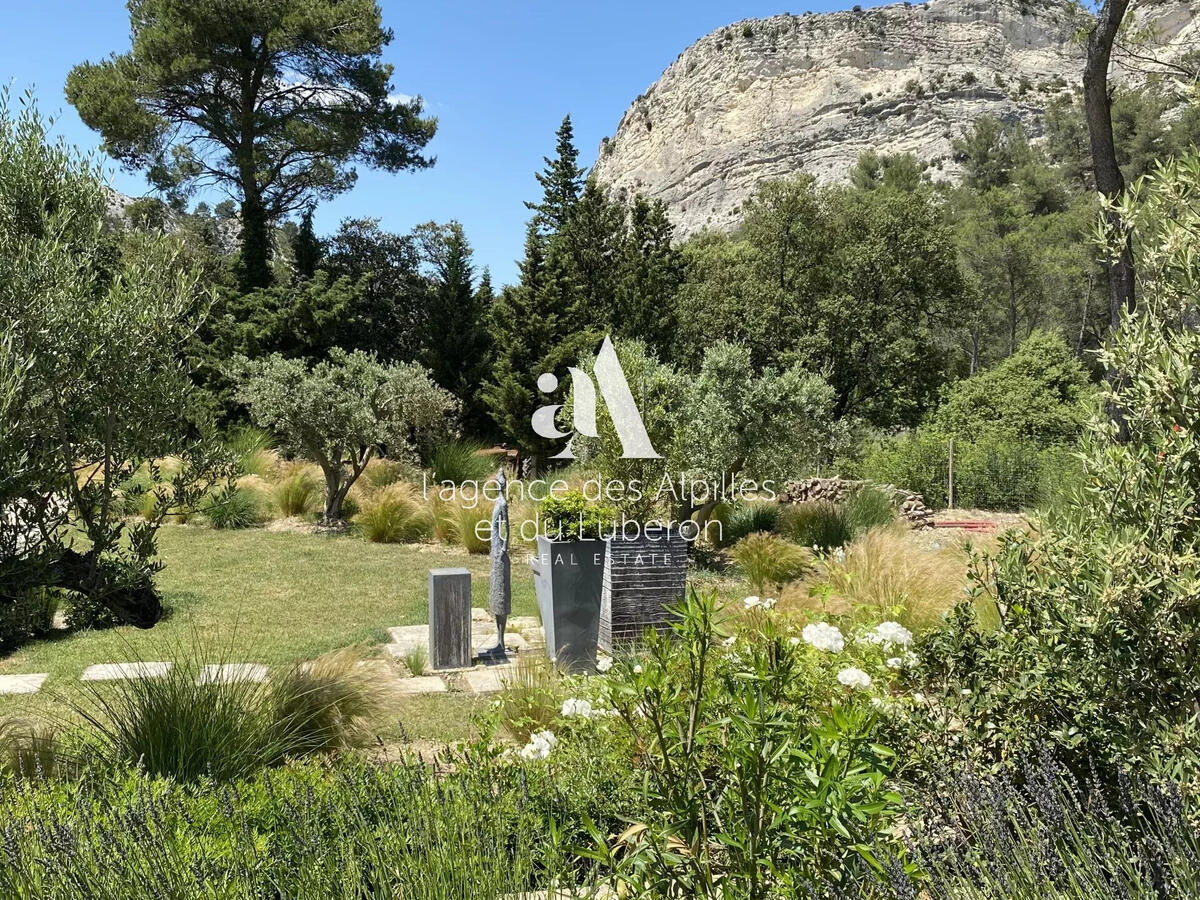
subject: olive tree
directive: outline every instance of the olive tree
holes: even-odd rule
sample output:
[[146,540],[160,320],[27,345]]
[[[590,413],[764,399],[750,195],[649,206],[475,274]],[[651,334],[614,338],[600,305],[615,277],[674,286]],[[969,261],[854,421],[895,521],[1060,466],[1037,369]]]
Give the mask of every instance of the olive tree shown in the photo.
[[237,398],[248,406],[255,421],[277,433],[286,449],[312,458],[321,466],[325,481],[324,523],[337,524],[342,518],[342,505],[348,492],[376,453],[385,449],[391,457],[412,456],[429,449],[435,441],[453,435],[458,406],[454,396],[435,384],[428,370],[416,363],[383,364],[371,354],[333,349],[327,359],[314,363],[275,355],[252,362],[240,360],[242,381]]
[[[115,233],[106,228],[106,194],[97,170],[65,145],[48,141],[47,126],[28,101],[20,115],[11,115],[6,98],[0,98],[0,320],[3,324],[4,399],[0,402],[0,462],[6,474],[0,481],[0,594],[10,600],[26,589],[49,585],[67,587],[86,598],[92,611],[112,610],[122,620],[149,627],[161,616],[161,605],[153,584],[156,530],[173,504],[189,505],[205,487],[215,467],[211,445],[185,415],[192,387],[182,352],[204,309],[196,278],[184,265],[180,244],[166,237]],[[135,472],[141,472],[138,490],[153,490],[163,502],[150,520],[127,522],[124,489]],[[182,457],[184,467],[168,485],[154,461],[166,456]]]

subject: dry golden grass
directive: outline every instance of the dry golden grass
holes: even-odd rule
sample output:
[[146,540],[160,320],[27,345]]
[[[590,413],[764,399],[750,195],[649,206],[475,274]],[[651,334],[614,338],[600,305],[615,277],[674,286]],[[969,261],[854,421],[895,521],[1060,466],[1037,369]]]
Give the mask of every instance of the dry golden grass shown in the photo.
[[816,612],[876,620],[884,618],[897,620],[914,630],[925,629],[940,620],[942,613],[963,597],[968,561],[966,552],[960,548],[933,549],[921,546],[907,527],[900,524],[872,529],[847,546],[843,558],[832,556],[813,574],[785,591],[780,602],[783,609]]

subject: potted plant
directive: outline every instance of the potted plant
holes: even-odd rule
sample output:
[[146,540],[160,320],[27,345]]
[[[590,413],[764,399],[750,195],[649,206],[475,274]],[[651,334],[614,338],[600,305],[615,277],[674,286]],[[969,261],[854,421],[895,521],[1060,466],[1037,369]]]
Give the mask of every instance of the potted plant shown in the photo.
[[536,556],[531,560],[539,609],[545,633],[547,653],[569,671],[587,671],[595,667],[601,610],[601,599],[606,551],[605,535],[612,529],[616,516],[615,509],[588,501],[579,491],[570,491],[561,496],[547,498],[540,506]]

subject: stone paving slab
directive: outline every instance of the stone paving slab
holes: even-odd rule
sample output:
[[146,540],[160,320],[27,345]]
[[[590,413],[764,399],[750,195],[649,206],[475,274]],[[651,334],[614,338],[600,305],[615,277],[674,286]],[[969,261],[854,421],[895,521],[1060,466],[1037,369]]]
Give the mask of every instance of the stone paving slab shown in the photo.
[[392,684],[393,691],[402,694],[416,694],[445,693],[448,689],[442,678],[435,676],[417,676],[413,677],[396,679]]
[[157,677],[165,677],[171,669],[171,662],[137,662],[135,663],[117,663],[92,665],[85,669],[80,680],[87,681],[112,680]]
[[[384,646],[388,653],[401,659],[414,649],[428,646],[428,625],[414,625],[388,628],[391,641]],[[490,621],[473,623],[471,640],[473,649],[477,650],[495,645],[497,635],[494,624]],[[536,646],[515,630],[506,629],[505,644],[507,650],[516,653],[528,653]],[[539,633],[538,640],[542,640]]]
[[223,684],[246,682],[261,683],[267,679],[268,670],[265,665],[246,663],[232,663],[234,664],[205,665],[200,674],[198,681],[202,684],[218,683]]
[[0,675],[0,695],[23,694],[31,694],[38,692],[49,675],[45,673],[34,674]]
[[480,666],[462,673],[463,679],[470,690],[477,694],[498,692],[505,688],[504,679],[511,670],[511,666]]

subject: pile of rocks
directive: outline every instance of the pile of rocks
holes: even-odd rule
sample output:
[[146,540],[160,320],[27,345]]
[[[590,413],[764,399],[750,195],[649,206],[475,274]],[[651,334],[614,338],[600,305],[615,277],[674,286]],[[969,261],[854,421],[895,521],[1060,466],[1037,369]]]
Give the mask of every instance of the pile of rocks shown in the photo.
[[925,505],[922,495],[889,485],[878,485],[866,481],[835,478],[815,478],[787,481],[777,497],[780,503],[796,503],[815,502],[844,503],[855,490],[868,485],[894,496],[900,517],[913,527],[918,528],[933,527],[933,512]]

